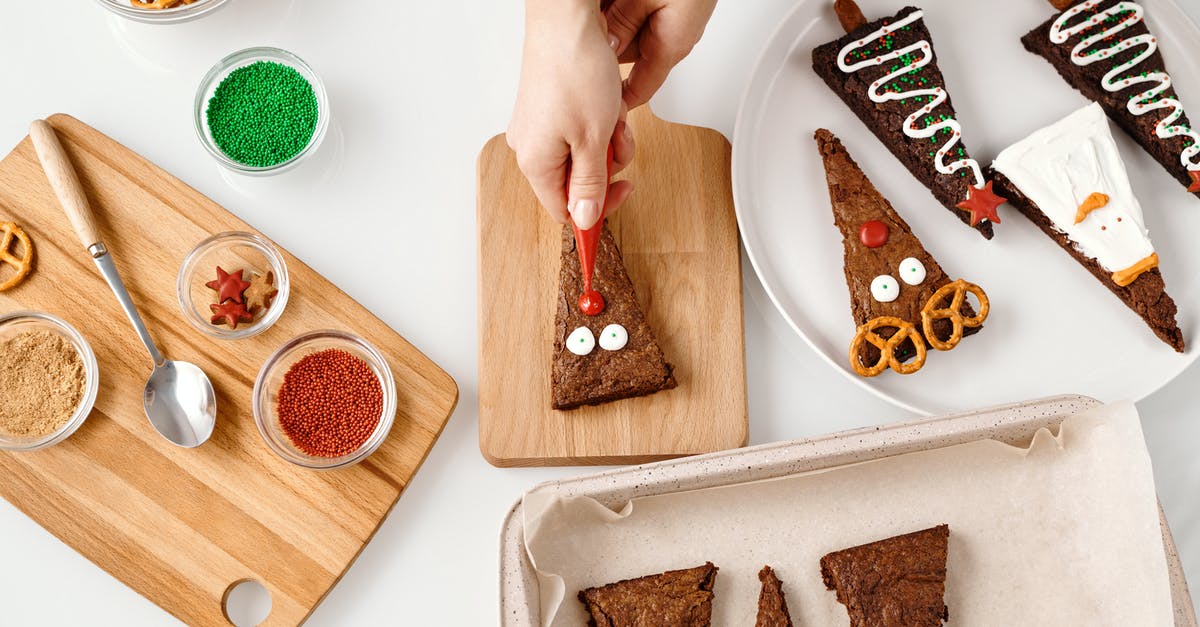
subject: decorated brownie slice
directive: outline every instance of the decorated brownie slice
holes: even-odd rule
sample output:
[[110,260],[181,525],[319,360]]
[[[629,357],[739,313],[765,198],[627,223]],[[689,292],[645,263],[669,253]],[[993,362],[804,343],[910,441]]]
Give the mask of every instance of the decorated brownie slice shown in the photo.
[[589,615],[589,627],[707,627],[711,624],[713,589],[718,568],[709,561],[702,565],[687,569],[671,571],[586,589],[578,593],[579,600],[584,604]]
[[846,607],[852,627],[937,627],[948,619],[948,609],[944,601],[949,530],[948,525],[943,525],[826,554],[820,561],[822,578],[827,588],[836,592],[837,601]]
[[[851,157],[841,142],[829,130],[821,129],[814,134],[824,164],[835,224],[841,232],[844,248],[844,270],[857,331],[850,345],[849,359],[854,370],[862,376],[875,376],[890,368],[902,374],[912,374],[925,364],[927,344],[941,350],[952,350],[962,338],[979,331],[988,313],[987,295],[977,286],[961,280],[952,280]],[[966,299],[966,294],[974,294],[980,304],[979,314]]]
[[603,295],[604,307],[597,315],[587,315],[577,304],[580,294],[585,293],[582,269],[573,232],[569,226],[563,229],[559,289],[556,315],[551,387],[553,409],[562,410],[651,394],[676,387],[672,366],[667,361],[643,313],[611,232],[605,223],[597,245],[591,288]]
[[758,575],[761,585],[755,627],[793,627],[782,586],[782,582],[770,566],[764,566]]
[[1056,6],[1066,9],[1024,36],[1022,42],[1026,49],[1048,60],[1066,81],[1090,99],[1099,103],[1110,118],[1191,192],[1200,194],[1200,131],[1193,128],[1173,86],[1156,38],[1144,20],[1145,10],[1140,3],[1123,0],[1088,0],[1074,3],[1069,0],[1053,0]]
[[[836,4],[848,35],[814,49],[812,56],[814,70],[912,174],[928,188],[942,205],[987,238],[993,237],[993,223],[1000,223],[995,209],[1005,200],[994,194],[977,161],[971,157],[962,139],[962,131],[942,73],[934,56],[932,39],[923,21],[923,11],[913,7],[905,8],[895,15],[866,24],[852,1],[840,0]],[[848,10],[854,15],[848,19],[844,13]]]
[[1140,204],[1134,194],[1101,106],[1094,102],[1003,150],[992,165],[996,182],[1017,208],[1145,321],[1158,338],[1182,353],[1185,339],[1175,320],[1176,305],[1167,292],[1158,264],[1159,260],[1146,229]]

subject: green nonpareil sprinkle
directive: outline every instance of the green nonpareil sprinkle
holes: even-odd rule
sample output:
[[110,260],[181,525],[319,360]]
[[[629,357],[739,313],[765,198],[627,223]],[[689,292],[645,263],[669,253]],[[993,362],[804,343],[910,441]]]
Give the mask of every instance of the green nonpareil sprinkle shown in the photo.
[[319,106],[312,86],[305,77],[292,67],[277,62],[259,61],[233,71],[220,82],[207,106],[207,123],[214,141],[224,154],[234,161],[253,167],[269,167],[288,161],[305,148],[315,132],[319,116]]

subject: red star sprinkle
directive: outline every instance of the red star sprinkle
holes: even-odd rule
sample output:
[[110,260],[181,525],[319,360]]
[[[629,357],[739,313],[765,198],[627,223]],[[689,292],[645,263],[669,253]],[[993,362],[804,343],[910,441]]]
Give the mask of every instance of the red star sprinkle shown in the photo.
[[248,311],[243,303],[231,302],[226,302],[221,304],[215,304],[209,305],[213,315],[210,321],[212,325],[228,324],[232,329],[236,329],[239,322],[253,322],[253,315]]
[[989,181],[982,187],[969,186],[968,198],[955,206],[960,209],[970,212],[971,216],[970,224],[975,227],[983,218],[997,224],[1001,222],[995,209],[1007,200],[995,194],[992,190],[993,183]]
[[244,303],[244,292],[252,283],[243,279],[244,270],[238,270],[232,273],[228,273],[218,266],[217,271],[217,279],[206,283],[206,287],[218,292],[218,304],[228,301],[239,303]]
[[1189,170],[1188,173],[1192,181],[1188,189],[1189,192],[1200,193],[1200,170]]

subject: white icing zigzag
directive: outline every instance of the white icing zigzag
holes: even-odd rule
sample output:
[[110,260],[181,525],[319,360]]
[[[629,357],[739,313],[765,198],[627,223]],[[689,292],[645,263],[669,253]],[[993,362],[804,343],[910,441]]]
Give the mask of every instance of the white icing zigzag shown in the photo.
[[[1113,57],[1130,48],[1144,46],[1141,52],[1128,61],[1111,69],[1101,80],[1102,87],[1109,92],[1116,92],[1136,84],[1149,83],[1154,86],[1128,100],[1127,108],[1132,115],[1140,116],[1154,110],[1170,108],[1171,112],[1156,124],[1156,135],[1163,139],[1179,136],[1189,137],[1194,143],[1182,151],[1180,161],[1188,170],[1200,170],[1200,132],[1175,123],[1183,116],[1184,110],[1181,101],[1167,97],[1154,99],[1171,87],[1171,78],[1165,71],[1152,71],[1117,79],[1145,60],[1157,50],[1157,39],[1148,33],[1120,40],[1110,48],[1104,48],[1087,55],[1085,51],[1101,40],[1112,37],[1143,20],[1144,9],[1135,2],[1120,2],[1069,28],[1065,26],[1072,18],[1099,5],[1101,0],[1088,0],[1069,9],[1056,20],[1050,29],[1049,38],[1054,44],[1062,44],[1081,32],[1092,29],[1098,31],[1085,38],[1072,49],[1071,60],[1076,66],[1083,66]],[[1118,23],[1106,26],[1103,21],[1127,11],[1133,12],[1132,16],[1126,16]]]
[[961,126],[953,117],[918,129],[917,123],[922,116],[930,113],[949,98],[943,87],[894,92],[884,92],[879,89],[893,80],[929,64],[933,58],[932,47],[928,40],[922,40],[904,48],[850,65],[845,60],[852,52],[883,36],[887,35],[923,18],[923,11],[918,10],[891,24],[886,25],[861,39],[842,48],[839,54],[838,65],[843,72],[852,73],[865,67],[878,66],[906,55],[920,55],[920,59],[891,73],[872,84],[869,93],[870,100],[877,103],[926,96],[932,97],[925,107],[914,112],[905,120],[903,131],[906,136],[919,139],[930,138],[944,129],[950,129],[953,136],[936,152],[935,167],[940,174],[951,174],[963,168],[970,168],[975,178],[975,187],[983,187],[984,180],[979,164],[973,159],[965,158],[946,164],[945,157],[960,140]]

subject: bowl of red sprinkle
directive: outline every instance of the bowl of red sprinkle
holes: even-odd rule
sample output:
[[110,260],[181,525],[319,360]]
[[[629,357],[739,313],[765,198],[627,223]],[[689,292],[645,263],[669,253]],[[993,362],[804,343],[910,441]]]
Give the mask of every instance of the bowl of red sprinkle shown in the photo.
[[382,354],[363,338],[342,331],[322,330],[304,334],[284,344],[266,361],[257,378],[253,393],[253,413],[258,429],[269,448],[286,461],[311,469],[332,469],[352,465],[366,458],[382,444],[392,426],[396,411],[396,388],[391,370]]

